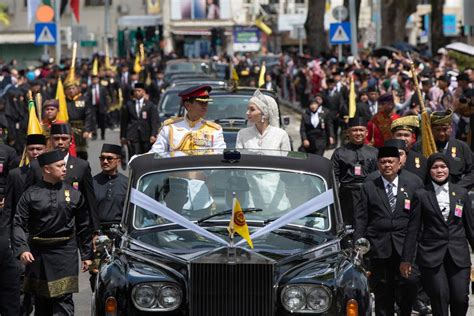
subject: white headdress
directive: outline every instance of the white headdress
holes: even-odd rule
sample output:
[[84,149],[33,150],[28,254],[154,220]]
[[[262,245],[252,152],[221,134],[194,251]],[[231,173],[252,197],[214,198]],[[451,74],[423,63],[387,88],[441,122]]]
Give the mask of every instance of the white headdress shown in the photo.
[[270,96],[264,95],[258,88],[248,102],[256,105],[262,113],[265,118],[268,118],[270,126],[279,127],[279,115],[278,106],[274,98]]

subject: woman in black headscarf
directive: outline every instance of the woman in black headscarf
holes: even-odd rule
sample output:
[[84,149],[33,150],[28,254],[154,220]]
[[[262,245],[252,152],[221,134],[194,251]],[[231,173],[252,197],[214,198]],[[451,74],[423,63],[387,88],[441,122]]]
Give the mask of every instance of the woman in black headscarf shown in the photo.
[[467,190],[449,181],[449,161],[442,153],[435,153],[428,158],[427,165],[426,187],[416,191],[412,201],[405,200],[404,203],[411,203],[410,217],[400,267],[401,275],[407,277],[411,274],[411,265],[417,252],[416,258],[421,274],[423,285],[431,300],[433,315],[448,316],[448,309],[452,315],[466,315],[468,308],[468,300],[471,262],[469,244],[473,245],[474,230],[473,215],[471,209],[471,203]]
[[308,109],[303,113],[300,128],[300,132],[302,144],[302,148],[305,152],[319,155],[323,155],[328,142],[331,146],[335,140],[333,129],[332,121],[329,110],[324,105],[324,99],[322,94],[317,94],[310,104]]

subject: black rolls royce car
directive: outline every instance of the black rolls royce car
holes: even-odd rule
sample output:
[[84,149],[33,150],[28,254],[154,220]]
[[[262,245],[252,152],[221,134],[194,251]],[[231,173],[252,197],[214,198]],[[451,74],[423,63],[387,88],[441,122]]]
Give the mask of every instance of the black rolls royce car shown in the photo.
[[[140,155],[130,162],[130,184],[122,221],[110,253],[102,262],[93,295],[93,314],[99,315],[265,316],[298,314],[305,315],[370,315],[370,298],[366,273],[361,264],[362,255],[368,251],[369,245],[363,240],[357,241],[354,250],[349,245],[349,236],[343,224],[331,163],[323,157],[291,152],[240,152],[234,151],[206,152]],[[247,223],[253,244],[253,249],[240,236],[230,240],[228,230],[234,198],[239,201]],[[105,247],[99,240],[98,248]]]

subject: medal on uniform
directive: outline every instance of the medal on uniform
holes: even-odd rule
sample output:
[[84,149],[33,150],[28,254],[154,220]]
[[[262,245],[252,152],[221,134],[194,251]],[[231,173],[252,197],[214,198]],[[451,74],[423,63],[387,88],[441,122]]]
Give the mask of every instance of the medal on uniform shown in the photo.
[[415,157],[415,164],[416,168],[420,168],[420,158],[419,157]]
[[462,216],[463,211],[463,207],[462,203],[458,202],[459,203],[456,203],[454,215],[459,218],[463,217]]
[[75,106],[81,108],[85,107],[85,103],[84,100],[76,100],[75,102]]
[[142,113],[142,119],[146,120],[147,118],[147,113],[148,112],[144,111]]
[[80,189],[79,188],[79,183],[76,181],[75,180],[72,184],[73,188],[76,190]]
[[69,190],[65,190],[64,193],[66,202],[70,202],[70,192]]
[[354,167],[354,175],[359,176],[361,176],[362,173],[361,166],[358,162]]
[[457,151],[456,147],[452,147],[451,152],[451,156],[454,158],[456,158],[456,151]]

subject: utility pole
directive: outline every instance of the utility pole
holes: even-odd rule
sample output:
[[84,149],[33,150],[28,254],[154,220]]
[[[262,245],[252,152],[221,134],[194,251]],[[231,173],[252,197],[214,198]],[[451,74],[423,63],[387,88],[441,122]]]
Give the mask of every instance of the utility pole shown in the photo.
[[109,23],[110,5],[110,0],[105,0],[104,3],[104,44],[106,45],[110,44],[108,43],[109,35]]
[[351,26],[351,55],[355,57],[358,57],[357,36],[357,26],[356,7],[355,0],[350,0],[349,3],[350,20]]
[[61,54],[61,42],[60,23],[60,14],[61,0],[55,0],[55,21],[57,33],[56,40],[56,64],[60,66]]

